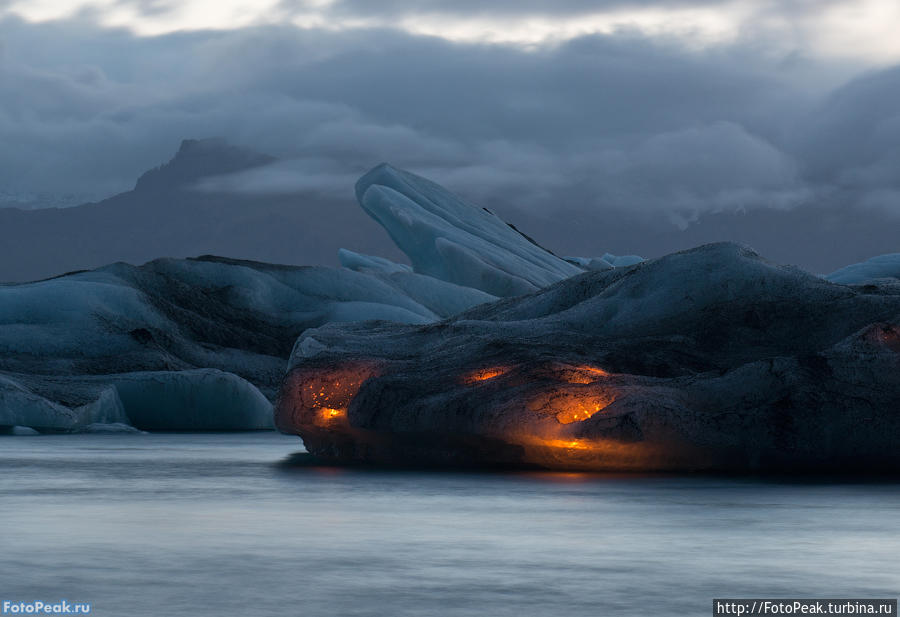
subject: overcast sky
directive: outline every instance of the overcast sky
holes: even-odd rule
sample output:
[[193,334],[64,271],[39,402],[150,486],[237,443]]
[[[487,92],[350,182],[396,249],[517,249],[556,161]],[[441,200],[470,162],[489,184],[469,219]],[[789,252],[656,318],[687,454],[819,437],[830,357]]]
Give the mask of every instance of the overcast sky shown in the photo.
[[538,0],[380,0],[0,0],[0,192],[74,193],[99,197],[130,188],[139,173],[170,158],[182,138],[218,136],[282,157],[278,165],[239,177],[215,180],[217,188],[246,191],[308,190],[351,197],[354,178],[381,160],[425,174],[472,199],[487,202],[502,200],[549,213],[556,207],[626,208],[682,220],[702,211],[837,202],[900,212],[900,36],[900,4],[893,0],[828,1]]

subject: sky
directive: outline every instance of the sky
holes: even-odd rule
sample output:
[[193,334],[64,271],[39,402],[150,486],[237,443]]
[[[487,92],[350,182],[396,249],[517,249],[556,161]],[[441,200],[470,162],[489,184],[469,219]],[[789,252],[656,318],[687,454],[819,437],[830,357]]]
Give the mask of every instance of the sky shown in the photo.
[[382,160],[421,173],[479,203],[506,203],[550,215],[556,209],[626,210],[661,217],[683,226],[703,212],[830,203],[900,213],[900,18],[900,4],[893,0],[610,0],[606,1],[468,0],[258,0],[0,0],[0,195],[45,194],[49,202],[102,197],[131,188],[140,173],[171,158],[182,139],[217,136],[280,157],[277,164],[234,177],[214,178],[197,189],[266,193],[298,191],[351,198],[354,179]]

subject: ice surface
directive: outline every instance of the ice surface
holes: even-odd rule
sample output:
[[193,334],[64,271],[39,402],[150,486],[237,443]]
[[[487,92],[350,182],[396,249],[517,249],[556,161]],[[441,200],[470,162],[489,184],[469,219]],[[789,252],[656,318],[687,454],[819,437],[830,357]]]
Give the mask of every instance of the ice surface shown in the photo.
[[638,255],[630,255],[618,256],[607,253],[602,256],[603,260],[615,267],[624,267],[637,264],[646,260]]
[[236,375],[212,369],[140,372],[89,377],[76,378],[69,385],[75,390],[79,384],[98,394],[95,400],[76,406],[65,406],[40,395],[19,381],[0,375],[0,427],[25,426],[41,432],[133,432],[139,430],[251,430],[272,428],[272,405],[256,387]]
[[115,389],[109,388],[103,389],[97,399],[84,405],[68,407],[52,401],[34,392],[24,384],[4,375],[0,375],[0,427],[25,426],[38,431],[63,432],[77,431],[89,425],[99,423],[119,423],[128,424],[129,420]]
[[415,271],[452,283],[481,290],[495,296],[506,297],[530,292],[581,272],[581,268],[559,258],[536,244],[490,212],[467,203],[438,185],[416,175],[382,164],[363,176],[355,187],[360,206],[383,226],[397,245],[409,258]]
[[584,257],[568,256],[564,258],[567,261],[575,264],[586,270],[599,271],[606,270],[617,267],[625,267],[637,264],[646,261],[642,257],[635,255],[616,256],[607,252],[601,257]]
[[13,426],[4,430],[0,429],[0,434],[4,434],[16,436],[33,436],[40,435],[39,432],[31,428],[23,426]]
[[347,249],[341,248],[338,254],[341,265],[346,268],[356,271],[381,272],[388,274],[398,272],[411,272],[412,268],[408,265],[396,263],[381,257],[366,255],[354,252]]
[[146,432],[128,424],[120,423],[91,423],[78,432],[97,434],[146,434]]
[[5,427],[26,426],[34,429],[64,427],[69,430],[76,425],[77,417],[74,411],[45,399],[13,380],[0,375],[0,426]]
[[[440,280],[432,277],[411,272],[397,272],[381,277],[403,293],[434,314],[438,318],[443,318],[451,316],[479,305],[497,300],[497,297],[474,288],[462,286]],[[393,321],[403,323],[403,321],[395,319]]]
[[41,282],[0,286],[0,371],[59,375],[111,373],[174,368],[212,367],[240,372],[265,359],[257,356],[276,356],[269,365],[281,364],[298,332],[329,322],[384,319],[406,323],[425,323],[494,298],[485,294],[403,271],[370,273],[323,267],[282,267],[218,259],[196,260],[161,259],[140,268],[120,263],[92,272],[73,274]]
[[566,256],[564,259],[569,262],[577,265],[585,270],[600,271],[610,269],[614,267],[612,264],[599,257],[592,258],[588,257]]
[[233,374],[211,369],[198,369],[175,372],[147,372],[113,376],[109,379],[114,385],[132,425],[143,430],[210,430],[214,431],[272,429],[272,405],[255,386]]
[[163,328],[166,320],[148,303],[139,290],[130,287],[113,274],[101,271],[76,274],[34,283],[0,286],[0,354],[9,355],[19,353],[57,359],[75,351],[80,359],[126,352],[133,344],[127,334],[111,333],[108,324],[114,322],[122,326],[118,329],[127,332],[126,325],[132,323],[151,328]]
[[900,279],[900,253],[893,253],[874,257],[866,261],[850,265],[828,274],[825,278],[832,282],[844,284],[860,284],[870,280],[889,278]]
[[[414,324],[429,323],[495,299],[489,294],[388,265],[389,261],[358,256],[359,271],[343,268],[279,266],[219,258],[162,259],[137,267],[119,262],[95,271],[71,274],[41,282],[0,286],[0,375],[4,375],[1,426],[28,425],[43,431],[75,431],[93,423],[131,422],[136,426],[153,430],[205,430],[250,429],[270,426],[271,406],[263,405],[256,388],[273,398],[293,343],[303,330],[334,322],[380,320]],[[163,400],[147,393],[156,392],[171,403],[142,407],[139,399]],[[222,371],[217,377],[189,371],[206,368]],[[101,388],[114,385],[119,388],[101,395]],[[228,395],[236,402],[232,405],[220,397]],[[128,381],[117,376],[134,374]],[[245,405],[243,416],[236,406]]]
[[[461,286],[430,276],[414,273],[409,266],[395,263],[383,258],[364,255],[341,249],[339,255],[342,265],[346,268],[375,277],[394,287],[432,313],[434,319],[447,317],[486,302],[495,301],[497,297],[474,288]],[[411,319],[392,319],[387,316],[387,320],[405,323],[422,323]],[[342,319],[339,321],[354,321],[354,319]]]

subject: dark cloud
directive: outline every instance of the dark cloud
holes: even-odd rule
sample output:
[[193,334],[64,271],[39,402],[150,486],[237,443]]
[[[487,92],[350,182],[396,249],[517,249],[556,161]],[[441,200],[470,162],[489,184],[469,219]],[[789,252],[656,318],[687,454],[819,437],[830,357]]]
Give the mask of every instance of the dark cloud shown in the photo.
[[[37,25],[8,18],[0,24],[4,52],[0,66],[4,94],[0,101],[0,190],[110,193],[127,188],[141,172],[166,160],[182,138],[218,135],[283,158],[273,167],[208,181],[203,187],[260,193],[298,190],[350,198],[353,178],[383,159],[431,176],[478,202],[507,204],[544,212],[562,208],[629,210],[659,214],[682,225],[701,212],[769,207],[786,208],[828,199],[895,209],[898,124],[890,103],[900,91],[896,70],[867,76],[830,94],[809,76],[810,62],[745,43],[691,50],[673,41],[625,33],[589,36],[556,45],[525,49],[513,46],[456,43],[384,29],[337,31],[275,27],[143,37],[97,27],[86,19]],[[560,7],[561,12],[596,8],[597,3],[569,2]],[[345,1],[332,10],[363,11],[361,7]],[[145,2],[147,10],[165,10],[165,2]],[[380,5],[387,13],[405,3]],[[522,11],[539,3],[515,3]],[[499,2],[496,12],[515,9]]]

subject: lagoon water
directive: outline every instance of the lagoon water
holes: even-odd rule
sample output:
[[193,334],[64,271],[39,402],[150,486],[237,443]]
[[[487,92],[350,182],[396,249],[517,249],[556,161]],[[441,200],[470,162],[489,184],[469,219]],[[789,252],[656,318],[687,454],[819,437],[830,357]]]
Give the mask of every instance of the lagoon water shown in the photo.
[[40,436],[0,438],[0,600],[89,602],[96,616],[226,615],[231,616],[417,616],[710,615],[713,597],[896,597],[900,591],[900,484],[839,479],[796,480],[699,476],[441,472],[340,469],[293,464],[303,447],[299,439],[270,433]]

